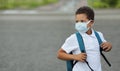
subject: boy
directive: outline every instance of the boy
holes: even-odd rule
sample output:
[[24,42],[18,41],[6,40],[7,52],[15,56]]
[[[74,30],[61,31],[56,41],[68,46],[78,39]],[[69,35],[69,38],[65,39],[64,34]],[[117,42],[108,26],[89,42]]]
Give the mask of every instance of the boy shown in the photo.
[[[75,18],[76,21],[75,28],[81,35],[83,39],[85,47],[86,53],[81,53],[77,39],[76,35],[74,34],[73,34],[69,37],[68,37],[63,45],[58,51],[58,58],[62,60],[72,60],[79,61],[74,65],[73,70],[74,71],[91,71],[91,70],[87,65],[85,62],[86,61],[88,62],[90,67],[95,71],[102,71],[101,67],[100,54],[99,44],[94,32],[93,28],[92,27],[94,23],[94,12],[90,7],[84,6],[82,7],[81,7],[76,11]],[[104,39],[103,34],[100,32],[97,33],[99,34],[101,39],[104,42],[100,45],[102,49],[106,52],[110,51],[112,47],[112,45]],[[74,54],[69,54],[71,52]]]

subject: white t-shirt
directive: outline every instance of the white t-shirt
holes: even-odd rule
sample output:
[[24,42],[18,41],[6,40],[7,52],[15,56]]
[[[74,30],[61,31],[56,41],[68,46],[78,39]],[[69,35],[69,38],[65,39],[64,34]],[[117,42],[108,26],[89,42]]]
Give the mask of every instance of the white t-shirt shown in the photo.
[[[85,48],[87,55],[87,60],[91,68],[95,71],[102,71],[101,66],[100,54],[99,45],[98,41],[95,35],[94,30],[92,30],[92,34],[90,35],[89,35],[85,33],[80,33],[82,36],[84,42]],[[77,54],[81,53],[80,48],[79,50],[79,45],[77,39],[76,34],[72,34],[71,36],[67,38],[65,42],[62,46],[62,49],[66,51],[68,53],[70,53],[72,50],[73,54]],[[85,62],[77,62],[73,68],[73,71],[92,71],[90,69]],[[107,42],[106,41],[104,38],[102,33],[100,32],[97,33],[100,35],[100,36],[103,42]]]

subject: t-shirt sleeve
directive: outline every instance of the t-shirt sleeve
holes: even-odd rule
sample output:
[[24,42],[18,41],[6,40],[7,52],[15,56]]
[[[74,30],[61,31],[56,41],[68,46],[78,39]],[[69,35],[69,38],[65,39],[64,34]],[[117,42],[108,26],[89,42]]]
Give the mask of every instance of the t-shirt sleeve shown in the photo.
[[75,37],[73,36],[71,36],[67,38],[61,48],[65,51],[67,52],[65,53],[69,53],[77,48],[74,46],[75,44],[75,39],[74,41]]
[[98,32],[98,33],[100,37],[103,42],[107,42],[104,37],[102,33],[100,32]]

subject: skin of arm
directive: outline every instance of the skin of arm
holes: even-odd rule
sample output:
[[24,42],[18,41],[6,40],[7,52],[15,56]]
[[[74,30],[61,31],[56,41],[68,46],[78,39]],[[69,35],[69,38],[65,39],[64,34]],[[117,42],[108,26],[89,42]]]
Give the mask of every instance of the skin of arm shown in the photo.
[[60,48],[57,53],[57,58],[63,60],[74,60],[78,61],[85,62],[85,61],[87,57],[86,53],[74,54],[69,54],[65,52],[62,48]]

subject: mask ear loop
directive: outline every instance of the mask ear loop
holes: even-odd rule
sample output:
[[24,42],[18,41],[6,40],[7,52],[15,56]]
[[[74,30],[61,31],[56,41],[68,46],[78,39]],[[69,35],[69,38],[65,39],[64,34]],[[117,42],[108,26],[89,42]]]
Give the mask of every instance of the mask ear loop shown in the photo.
[[90,27],[88,27],[88,25],[91,21],[90,19],[87,23],[86,21],[87,28],[90,29]]
[[[90,20],[86,23],[89,24],[91,22],[93,22],[93,20]],[[94,26],[94,22],[91,26],[92,28]]]
[[86,23],[88,24],[93,20],[90,20]]
[[95,26],[94,25],[94,22],[95,21],[91,20],[93,22],[91,27]]

